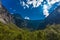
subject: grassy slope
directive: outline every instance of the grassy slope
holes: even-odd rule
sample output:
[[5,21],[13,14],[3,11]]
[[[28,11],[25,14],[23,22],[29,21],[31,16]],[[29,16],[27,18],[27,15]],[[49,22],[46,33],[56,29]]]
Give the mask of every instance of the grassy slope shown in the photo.
[[0,22],[0,40],[60,40],[60,25],[48,25],[46,29],[42,30],[36,30],[32,32],[31,32],[27,30],[23,30],[19,28],[15,25],[11,23],[7,24],[4,24]]

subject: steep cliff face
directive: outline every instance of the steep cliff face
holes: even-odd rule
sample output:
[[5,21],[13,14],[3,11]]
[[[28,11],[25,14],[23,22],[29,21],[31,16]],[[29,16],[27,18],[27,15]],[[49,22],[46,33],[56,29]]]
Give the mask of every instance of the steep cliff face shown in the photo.
[[4,23],[6,23],[13,22],[13,17],[7,10],[0,2],[0,21]]

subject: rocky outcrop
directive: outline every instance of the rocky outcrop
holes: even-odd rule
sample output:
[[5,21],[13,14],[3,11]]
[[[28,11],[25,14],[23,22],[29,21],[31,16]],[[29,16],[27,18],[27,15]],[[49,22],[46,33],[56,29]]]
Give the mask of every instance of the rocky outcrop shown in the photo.
[[14,22],[13,21],[13,17],[7,10],[1,3],[0,1],[0,21],[4,23]]

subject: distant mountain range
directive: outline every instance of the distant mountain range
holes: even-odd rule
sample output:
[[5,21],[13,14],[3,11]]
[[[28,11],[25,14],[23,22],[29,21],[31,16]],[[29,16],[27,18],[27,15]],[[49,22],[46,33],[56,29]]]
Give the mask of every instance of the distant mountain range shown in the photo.
[[36,30],[41,22],[43,21],[41,20],[27,20],[22,18],[20,14],[17,14],[15,13],[13,14],[15,23],[18,27],[22,28],[26,28],[30,30]]
[[60,24],[60,14],[59,9],[60,11],[60,6],[57,7],[45,20],[26,20],[22,18],[20,14],[14,13],[15,14],[10,14],[5,7],[0,4],[1,8],[0,6],[0,21],[5,22],[3,23],[7,22],[5,23],[11,22],[17,25],[18,27],[23,28],[27,28],[31,30],[42,29],[46,28],[47,25],[50,24],[48,25],[56,24]]

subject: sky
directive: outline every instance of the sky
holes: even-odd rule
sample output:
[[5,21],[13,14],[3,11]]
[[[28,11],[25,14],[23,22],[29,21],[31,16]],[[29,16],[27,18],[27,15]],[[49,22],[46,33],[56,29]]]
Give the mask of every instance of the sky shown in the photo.
[[2,0],[2,5],[4,5],[7,10],[12,14],[16,13],[21,15],[24,19],[31,20],[44,20],[47,16],[48,18],[49,14],[51,14],[51,12],[55,10],[60,4],[60,0]]

